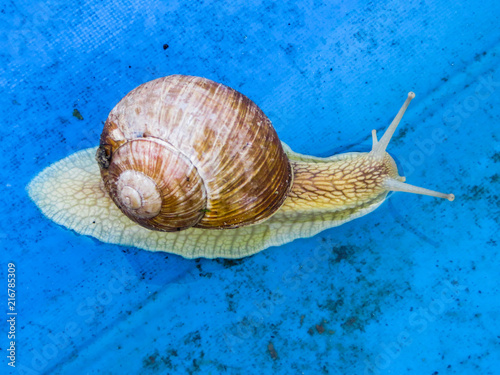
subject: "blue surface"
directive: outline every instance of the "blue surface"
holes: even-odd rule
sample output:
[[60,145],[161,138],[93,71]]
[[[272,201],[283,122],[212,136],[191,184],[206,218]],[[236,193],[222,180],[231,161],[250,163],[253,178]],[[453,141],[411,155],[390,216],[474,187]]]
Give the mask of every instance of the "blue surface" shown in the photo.
[[[45,374],[500,374],[499,222],[500,138],[499,123],[500,2],[358,1],[147,1],[104,2],[92,0],[78,3],[13,1],[0,5],[1,160],[0,267],[2,310],[6,309],[7,261],[15,262],[17,271],[16,370],[7,366],[7,314],[1,318],[0,373]],[[78,150],[97,145],[102,125],[112,107],[131,89],[146,81],[174,73],[204,76],[231,86],[253,99],[272,120],[281,138],[296,151],[320,156],[369,148],[371,128],[385,129],[411,89],[417,93],[389,150],[404,167],[409,183],[456,194],[455,202],[397,193],[374,213],[337,228],[237,261],[211,260],[190,261],[176,256],[105,244],[62,228],[43,217],[27,195],[24,187],[43,168]],[[76,108],[84,120],[72,115]]]

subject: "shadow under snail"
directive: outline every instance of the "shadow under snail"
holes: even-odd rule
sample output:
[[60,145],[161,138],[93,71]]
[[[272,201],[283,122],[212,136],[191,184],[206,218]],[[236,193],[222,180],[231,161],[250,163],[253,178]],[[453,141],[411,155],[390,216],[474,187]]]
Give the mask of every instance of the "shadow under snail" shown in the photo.
[[410,92],[401,109],[381,139],[372,130],[373,144],[371,152],[351,152],[324,158],[297,154],[280,141],[270,121],[257,105],[240,93],[224,85],[200,77],[173,75],[142,84],[124,97],[110,113],[101,136],[99,147],[80,151],[48,167],[32,180],[28,187],[29,195],[47,217],[79,233],[92,236],[105,242],[133,246],[148,250],[175,253],[187,258],[241,258],[275,245],[280,245],[301,237],[308,237],[367,214],[381,205],[390,191],[400,191],[427,195],[454,200],[453,194],[444,194],[406,184],[386,148],[414,94]]

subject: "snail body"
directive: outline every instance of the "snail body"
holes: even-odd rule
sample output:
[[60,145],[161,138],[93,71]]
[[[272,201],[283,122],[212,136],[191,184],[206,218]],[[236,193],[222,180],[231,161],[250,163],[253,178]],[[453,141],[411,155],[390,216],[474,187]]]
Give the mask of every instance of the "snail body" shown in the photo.
[[383,203],[389,191],[403,191],[434,196],[453,200],[453,194],[444,194],[406,184],[399,175],[394,160],[385,150],[414,93],[410,93],[402,108],[379,142],[374,130],[372,151],[365,153],[348,153],[322,158],[297,154],[280,141],[270,121],[257,105],[245,96],[226,86],[200,77],[174,75],[147,82],[127,94],[110,113],[104,127],[99,147],[78,152],[42,171],[28,186],[29,194],[47,217],[80,233],[91,235],[106,242],[135,246],[149,250],[173,252],[187,258],[208,257],[241,258],[269,247],[312,235],[369,213]]

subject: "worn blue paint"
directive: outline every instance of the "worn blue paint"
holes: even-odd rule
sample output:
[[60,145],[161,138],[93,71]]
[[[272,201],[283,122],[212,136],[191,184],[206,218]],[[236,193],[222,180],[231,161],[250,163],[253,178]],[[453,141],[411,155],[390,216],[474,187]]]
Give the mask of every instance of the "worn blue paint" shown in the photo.
[[[57,0],[48,2],[12,1],[1,5],[0,101],[1,137],[0,276],[2,303],[5,309],[7,261],[17,264],[16,370],[7,367],[8,339],[0,333],[0,373],[27,374],[437,374],[500,374],[498,277],[500,149],[499,113],[500,2],[364,1],[147,1],[104,2],[92,0],[73,4]],[[175,73],[199,75],[225,83],[252,98],[269,115],[282,139],[298,152],[321,155],[369,148],[371,128],[382,130],[389,124],[410,89],[418,93],[388,150],[399,158],[410,183],[456,194],[454,202],[397,193],[373,214],[342,226],[238,261],[196,260],[105,244],[57,226],[42,216],[26,194],[25,186],[41,169],[78,150],[96,145],[107,112],[130,90],[145,81]],[[2,332],[7,332],[6,315],[2,316]],[[73,116],[76,108],[84,119]]]

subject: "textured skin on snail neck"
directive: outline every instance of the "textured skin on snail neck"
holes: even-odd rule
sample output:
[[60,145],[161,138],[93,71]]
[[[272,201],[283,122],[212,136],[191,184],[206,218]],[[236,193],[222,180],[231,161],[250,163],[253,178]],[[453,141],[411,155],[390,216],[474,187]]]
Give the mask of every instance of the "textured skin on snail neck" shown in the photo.
[[386,195],[388,191],[381,186],[386,177],[394,177],[398,174],[389,155],[381,161],[372,158],[369,153],[351,153],[332,161],[327,161],[320,163],[316,162],[298,161],[292,162],[294,173],[294,184],[283,206],[278,214],[286,216],[291,213],[299,213],[303,215],[311,215],[328,212],[339,212],[339,217],[343,218],[374,203]]

